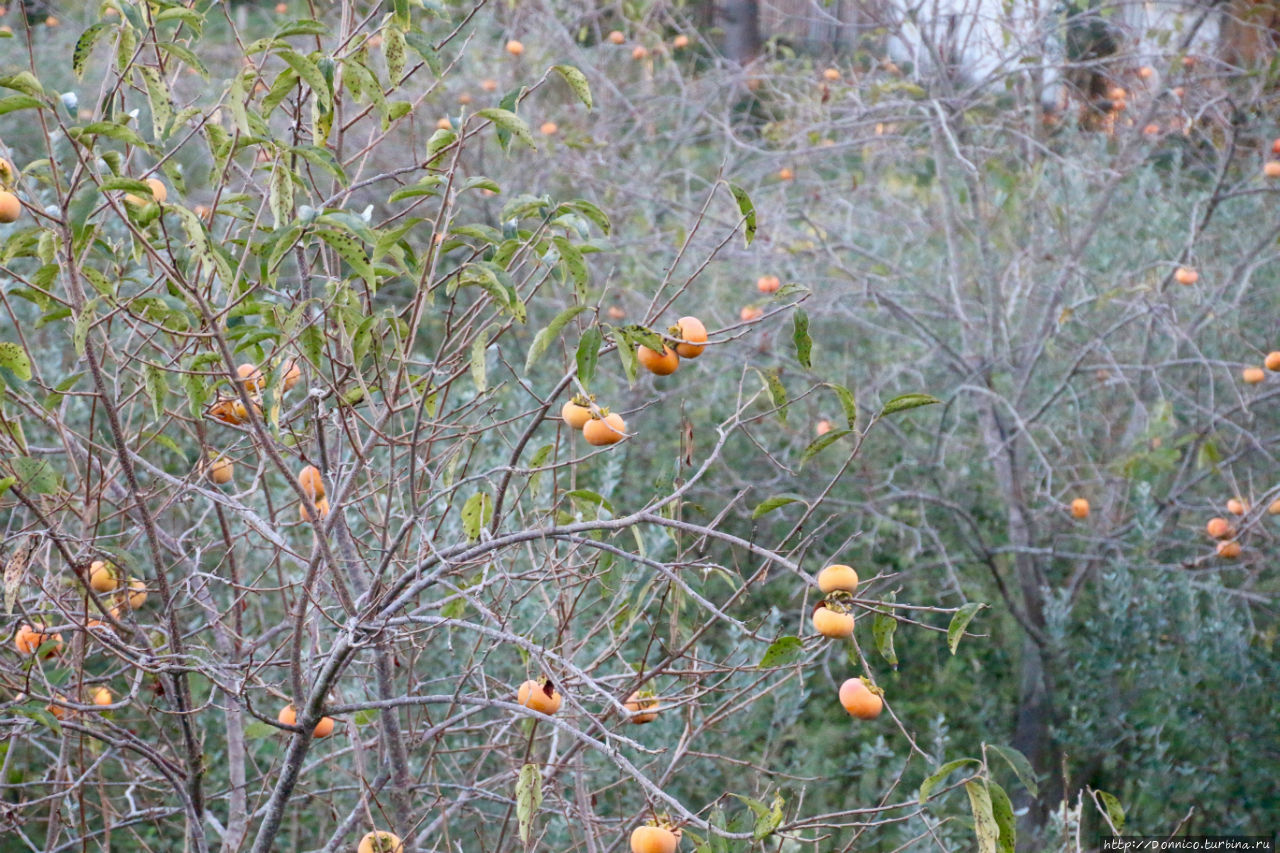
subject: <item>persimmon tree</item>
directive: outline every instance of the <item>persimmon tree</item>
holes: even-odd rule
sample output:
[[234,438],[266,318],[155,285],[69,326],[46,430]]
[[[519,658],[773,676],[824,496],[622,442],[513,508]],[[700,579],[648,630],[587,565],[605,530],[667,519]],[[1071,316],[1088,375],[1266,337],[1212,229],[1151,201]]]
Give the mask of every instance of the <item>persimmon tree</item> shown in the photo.
[[[3,234],[3,424],[6,624],[17,640],[0,660],[6,834],[18,850],[134,845],[190,850],[351,849],[369,832],[393,833],[406,849],[614,849],[651,817],[682,829],[686,848],[726,852],[789,839],[821,849],[904,823],[933,838],[968,836],[965,826],[926,820],[924,804],[943,776],[904,794],[891,773],[875,796],[830,812],[805,809],[809,781],[771,775],[771,745],[740,754],[723,748],[746,713],[787,719],[801,696],[841,727],[870,726],[905,744],[911,766],[933,764],[888,694],[877,722],[853,721],[840,701],[870,718],[898,624],[955,648],[977,606],[897,601],[875,572],[827,596],[832,610],[866,618],[875,632],[829,643],[808,626],[821,595],[812,578],[858,535],[828,498],[886,422],[938,401],[918,388],[861,411],[850,388],[812,372],[805,287],[777,287],[753,320],[711,323],[705,350],[660,381],[646,373],[636,352],[700,344],[676,318],[701,314],[699,278],[758,230],[752,195],[727,177],[707,181],[661,276],[620,286],[609,274],[632,236],[592,199],[527,192],[557,129],[530,130],[533,105],[553,100],[593,107],[593,82],[572,63],[538,64],[484,6],[398,3],[239,20],[225,5],[107,2],[66,63],[50,67],[31,31],[22,67],[6,67],[0,109],[23,126],[6,136],[10,186],[24,209]],[[820,394],[840,411],[839,427],[795,450],[792,476],[810,486],[757,497],[725,486],[747,447],[769,439],[751,426]],[[993,747],[947,783],[969,789],[982,843],[1012,843],[1012,812],[987,756],[1025,768],[1014,752]],[[761,327],[788,335],[805,388],[740,361]],[[559,417],[573,399],[627,439],[587,441]],[[655,429],[673,388],[692,399],[716,387],[676,431]],[[503,69],[455,106],[457,74],[478,57]],[[786,515],[766,536],[739,535],[726,518]],[[761,611],[757,594],[767,587],[789,604]]]

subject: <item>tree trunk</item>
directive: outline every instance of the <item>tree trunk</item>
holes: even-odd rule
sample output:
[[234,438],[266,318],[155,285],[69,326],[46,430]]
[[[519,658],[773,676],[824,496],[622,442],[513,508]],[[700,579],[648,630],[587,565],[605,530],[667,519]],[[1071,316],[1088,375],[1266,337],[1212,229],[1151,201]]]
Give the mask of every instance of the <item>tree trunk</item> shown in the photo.
[[724,52],[726,57],[744,65],[756,58],[760,51],[761,43],[759,20],[759,0],[726,0],[721,7],[721,18],[724,31]]

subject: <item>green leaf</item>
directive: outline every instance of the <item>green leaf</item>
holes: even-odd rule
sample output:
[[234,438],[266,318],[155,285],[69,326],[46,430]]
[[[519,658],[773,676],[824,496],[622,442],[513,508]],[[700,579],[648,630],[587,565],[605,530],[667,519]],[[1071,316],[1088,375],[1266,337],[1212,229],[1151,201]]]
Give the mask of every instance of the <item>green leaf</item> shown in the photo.
[[541,774],[538,765],[530,763],[523,766],[519,773],[516,788],[516,803],[520,837],[523,843],[528,845],[535,817],[542,803]]
[[22,456],[10,459],[10,464],[16,477],[26,491],[35,494],[54,494],[59,490],[60,478],[58,473],[48,461],[44,459]]
[[82,141],[87,137],[98,135],[105,136],[125,143],[147,148],[149,147],[144,139],[132,128],[116,123],[103,121],[70,128],[67,133],[78,141]]
[[[894,637],[898,623],[890,608],[877,608],[873,623],[873,635],[879,653],[890,666],[896,669],[899,662],[894,645]],[[890,592],[882,600],[887,604],[892,604],[896,599],[896,593]]]
[[987,786],[981,781],[971,781],[964,784],[969,797],[977,840],[979,853],[996,853],[999,836],[999,830],[993,815],[991,798]]
[[165,138],[165,132],[173,116],[174,108],[171,94],[158,69],[152,66],[136,65],[135,68],[143,78],[148,95],[148,100],[152,115],[153,133],[156,140],[161,140]]
[[954,655],[967,626],[979,610],[987,606],[982,602],[970,602],[961,607],[954,615],[947,630],[947,641],[952,655]]
[[783,506],[793,503],[805,503],[803,498],[793,495],[777,495],[769,498],[757,505],[754,509],[751,516],[753,520],[757,519]]
[[322,71],[313,61],[292,50],[284,49],[277,51],[277,55],[286,62],[313,91],[321,110],[326,111],[331,109],[332,97],[328,84]]
[[1118,833],[1124,830],[1125,823],[1125,811],[1120,802],[1115,796],[1103,791],[1097,791],[1098,798],[1102,803],[1104,807],[1112,825]]
[[827,383],[827,387],[831,388],[836,394],[841,404],[849,429],[852,430],[856,429],[857,409],[855,398],[852,392],[847,388],[841,385],[833,383]]
[[736,201],[744,222],[744,231],[745,242],[748,247],[753,240],[757,230],[756,213],[754,206],[747,192],[736,184],[730,183],[729,188]]
[[762,657],[758,666],[762,668],[769,668],[787,665],[799,659],[803,653],[803,642],[796,636],[783,636],[773,641]]
[[407,46],[403,31],[394,27],[384,28],[383,52],[388,71],[388,81],[394,89],[400,85],[406,64]]
[[0,98],[0,115],[2,115],[22,109],[39,108],[44,106],[43,102],[33,97],[25,95],[15,95]]
[[784,800],[779,792],[776,792],[767,813],[757,813],[757,817],[753,832],[753,838],[758,841],[766,838],[773,833],[783,820],[783,814]]
[[43,96],[44,91],[37,78],[30,71],[23,71],[10,75],[0,77],[0,87],[11,89],[33,96]]
[[281,733],[281,730],[262,721],[255,720],[245,725],[243,734],[246,740],[260,740],[276,736]]
[[156,47],[173,56],[195,70],[203,78],[207,80],[209,76],[209,71],[196,54],[183,44],[171,42],[157,42]]
[[576,489],[566,493],[566,497],[576,502],[584,502],[588,504],[601,507],[612,515],[616,515],[613,505],[606,499],[597,493],[586,489]]
[[470,353],[470,371],[477,393],[484,393],[487,387],[487,376],[486,353],[488,345],[488,335],[487,330],[472,341]]
[[99,21],[86,29],[79,38],[73,51],[72,64],[73,73],[77,79],[82,79],[85,67],[93,49],[97,42],[107,31],[112,25],[104,21]]
[[168,387],[165,371],[151,364],[146,364],[144,371],[144,380],[148,395],[152,403],[153,414],[157,420],[164,412],[164,402]]
[[594,378],[598,362],[599,350],[603,341],[602,334],[597,326],[591,326],[585,331],[580,339],[576,354],[577,373],[579,380],[584,387],[589,387]]
[[963,758],[948,762],[942,765],[922,782],[919,791],[918,802],[922,805],[926,803],[931,793],[945,777],[958,768],[968,765],[981,765],[977,759],[969,758]]
[[887,402],[880,414],[881,417],[903,411],[933,404],[941,403],[942,401],[930,395],[921,393],[911,393],[896,397]]
[[574,282],[576,291],[580,299],[585,299],[587,286],[589,281],[589,271],[581,251],[564,237],[557,235],[553,239],[562,261]]
[[376,291],[377,285],[376,274],[366,255],[363,247],[357,239],[348,233],[327,229],[318,229],[314,232],[328,244],[351,266],[352,270],[362,277],[371,291]]
[[762,372],[770,398],[784,424],[787,420],[787,408],[788,400],[785,387],[781,381],[779,369],[774,368],[767,371]]
[[276,160],[272,171],[269,188],[269,206],[273,216],[274,228],[278,229],[289,222],[292,218],[293,200],[293,185],[290,171],[282,158]]
[[1008,763],[1021,783],[1026,787],[1033,797],[1038,796],[1038,786],[1034,769],[1027,758],[1019,751],[1010,747],[993,744],[987,744],[987,748],[1001,757]]
[[493,510],[493,500],[486,492],[480,492],[471,496],[467,501],[462,510],[462,519],[465,533],[470,541],[478,540],[485,525],[489,523],[492,518]]
[[17,343],[3,341],[0,345],[0,366],[8,369],[18,378],[24,381],[29,381],[32,377],[32,373],[30,360],[23,348]]
[[1011,801],[1004,789],[993,781],[988,781],[988,789],[990,796],[992,813],[998,832],[997,853],[1015,853],[1016,839],[1016,822]]
[[538,332],[531,345],[526,359],[525,372],[527,373],[554,341],[558,340],[567,324],[579,314],[588,309],[586,305],[577,305],[561,311],[546,327]]
[[804,368],[811,368],[812,339],[809,334],[809,319],[806,313],[801,309],[796,309],[793,319],[793,340],[796,348],[797,360]]
[[477,111],[477,115],[490,121],[498,128],[517,137],[530,148],[536,150],[536,145],[531,132],[526,123],[513,112],[499,108],[488,108]]
[[799,466],[803,467],[808,461],[839,439],[851,434],[854,431],[847,429],[833,430],[817,438],[805,448],[800,457]]
[[587,78],[579,69],[571,65],[563,64],[553,66],[553,70],[559,72],[582,103],[590,110],[593,106],[593,102]]

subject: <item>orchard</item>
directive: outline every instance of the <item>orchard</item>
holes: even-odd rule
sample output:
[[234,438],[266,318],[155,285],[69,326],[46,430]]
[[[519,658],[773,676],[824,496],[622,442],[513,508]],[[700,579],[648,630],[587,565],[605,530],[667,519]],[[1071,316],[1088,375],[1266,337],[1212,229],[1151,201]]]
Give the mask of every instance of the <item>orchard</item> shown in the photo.
[[1245,73],[1195,60],[1177,38],[1158,59],[1117,58],[1105,110],[1051,116],[1020,77],[1003,92],[900,66],[872,42],[839,49],[764,38],[749,62],[730,60],[711,4],[397,0],[389,4],[106,2],[4,14],[0,40],[0,487],[6,643],[0,654],[0,850],[616,851],[1089,850],[1107,834],[1272,833],[1280,784],[1255,749],[1278,733],[1275,583],[1280,279],[1271,89]]

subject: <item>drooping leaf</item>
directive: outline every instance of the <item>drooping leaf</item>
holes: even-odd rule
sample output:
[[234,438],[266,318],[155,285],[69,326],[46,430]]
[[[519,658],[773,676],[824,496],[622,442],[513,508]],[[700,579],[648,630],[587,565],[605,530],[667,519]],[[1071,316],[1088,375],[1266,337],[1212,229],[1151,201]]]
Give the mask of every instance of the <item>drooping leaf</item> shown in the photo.
[[1016,821],[1011,801],[1004,789],[993,781],[988,781],[988,790],[990,797],[993,818],[998,831],[997,848],[998,853],[1015,853],[1016,837]]
[[554,341],[558,340],[567,324],[579,314],[588,309],[586,305],[576,305],[562,311],[543,329],[538,332],[531,345],[526,360],[525,368],[526,374]]
[[781,420],[785,423],[787,419],[787,409],[788,399],[786,390],[780,378],[780,371],[775,368],[762,372],[770,398]]
[[800,457],[799,464],[801,468],[817,454],[845,436],[852,434],[852,430],[846,429],[832,430],[814,440],[805,448]]
[[46,459],[21,456],[10,459],[10,464],[18,481],[24,490],[29,493],[43,495],[57,493],[60,482],[60,478],[55,468]]
[[975,780],[966,783],[965,787],[969,798],[974,821],[974,827],[978,845],[978,853],[997,853],[997,845],[999,837],[999,830],[993,815],[991,797],[985,782]]
[[144,381],[152,407],[154,418],[159,419],[164,411],[164,403],[167,392],[167,380],[165,371],[149,363],[144,367]]
[[[877,608],[872,629],[878,652],[890,666],[896,669],[899,662],[894,645],[894,637],[898,624],[897,620],[892,614],[892,609],[887,608]],[[892,604],[896,599],[896,593],[890,592],[882,600],[887,604]]]
[[949,625],[947,633],[947,639],[951,654],[955,654],[959,643],[969,623],[979,610],[987,606],[982,602],[970,602],[961,607],[954,615]]
[[801,309],[797,308],[793,317],[793,341],[795,345],[798,362],[805,368],[811,368],[812,340],[809,334],[809,319],[806,313]]
[[523,766],[519,773],[516,788],[517,815],[520,837],[523,843],[528,844],[535,818],[542,802],[542,784],[540,768],[535,764],[530,763]]
[[1102,803],[1109,819],[1116,832],[1122,832],[1124,828],[1126,818],[1124,808],[1118,799],[1114,796],[1104,791],[1097,791],[1098,798]]
[[465,533],[470,541],[478,540],[484,527],[491,521],[493,512],[493,499],[485,492],[478,492],[470,497],[465,504],[462,511],[462,519]]
[[553,70],[559,72],[581,102],[590,110],[593,106],[593,101],[588,81],[584,74],[577,68],[571,65],[561,64],[553,66]]
[[[30,559],[36,547],[43,539],[42,534],[34,533],[26,536],[6,561],[4,573],[4,587],[5,615],[11,617],[21,584],[26,574]],[[15,482],[15,478],[4,478],[9,481],[9,485]]]
[[477,111],[477,115],[490,121],[498,128],[518,138],[530,148],[536,150],[536,145],[529,127],[519,116],[507,109],[495,108],[488,108]]
[[269,187],[269,205],[273,219],[273,227],[278,229],[289,222],[292,217],[294,190],[292,179],[288,168],[283,159],[277,159],[272,170]]
[[1019,751],[1010,747],[993,744],[987,744],[987,748],[1005,760],[1010,766],[1019,780],[1033,797],[1038,796],[1038,786],[1034,769],[1028,759]]
[[0,98],[0,115],[2,115],[19,110],[26,109],[39,108],[43,106],[43,102],[33,97],[26,95],[14,95],[9,97]]
[[470,371],[477,393],[484,393],[487,388],[487,371],[486,358],[488,343],[488,337],[487,333],[479,335],[472,341],[470,356]]
[[29,381],[32,377],[31,365],[30,360],[25,351],[19,344],[11,342],[0,342],[0,366],[8,369],[17,377],[24,381]]
[[793,503],[805,503],[804,499],[798,496],[792,495],[777,495],[769,498],[757,505],[754,509],[751,516],[753,520],[757,519],[783,506]]
[[729,183],[729,188],[736,201],[744,223],[744,231],[745,243],[748,247],[753,240],[757,230],[756,213],[755,208],[747,192],[737,184]]
[[105,21],[100,21],[93,24],[82,33],[73,51],[72,62],[72,70],[77,79],[83,78],[85,67],[96,44],[107,32],[113,25]]
[[595,375],[598,361],[599,352],[603,339],[602,335],[598,327],[592,326],[585,331],[580,339],[576,354],[577,371],[579,380],[584,387],[589,387]]
[[831,388],[839,400],[843,410],[848,428],[851,430],[856,429],[857,407],[854,395],[849,389],[841,385],[834,383],[827,383],[827,387]]

